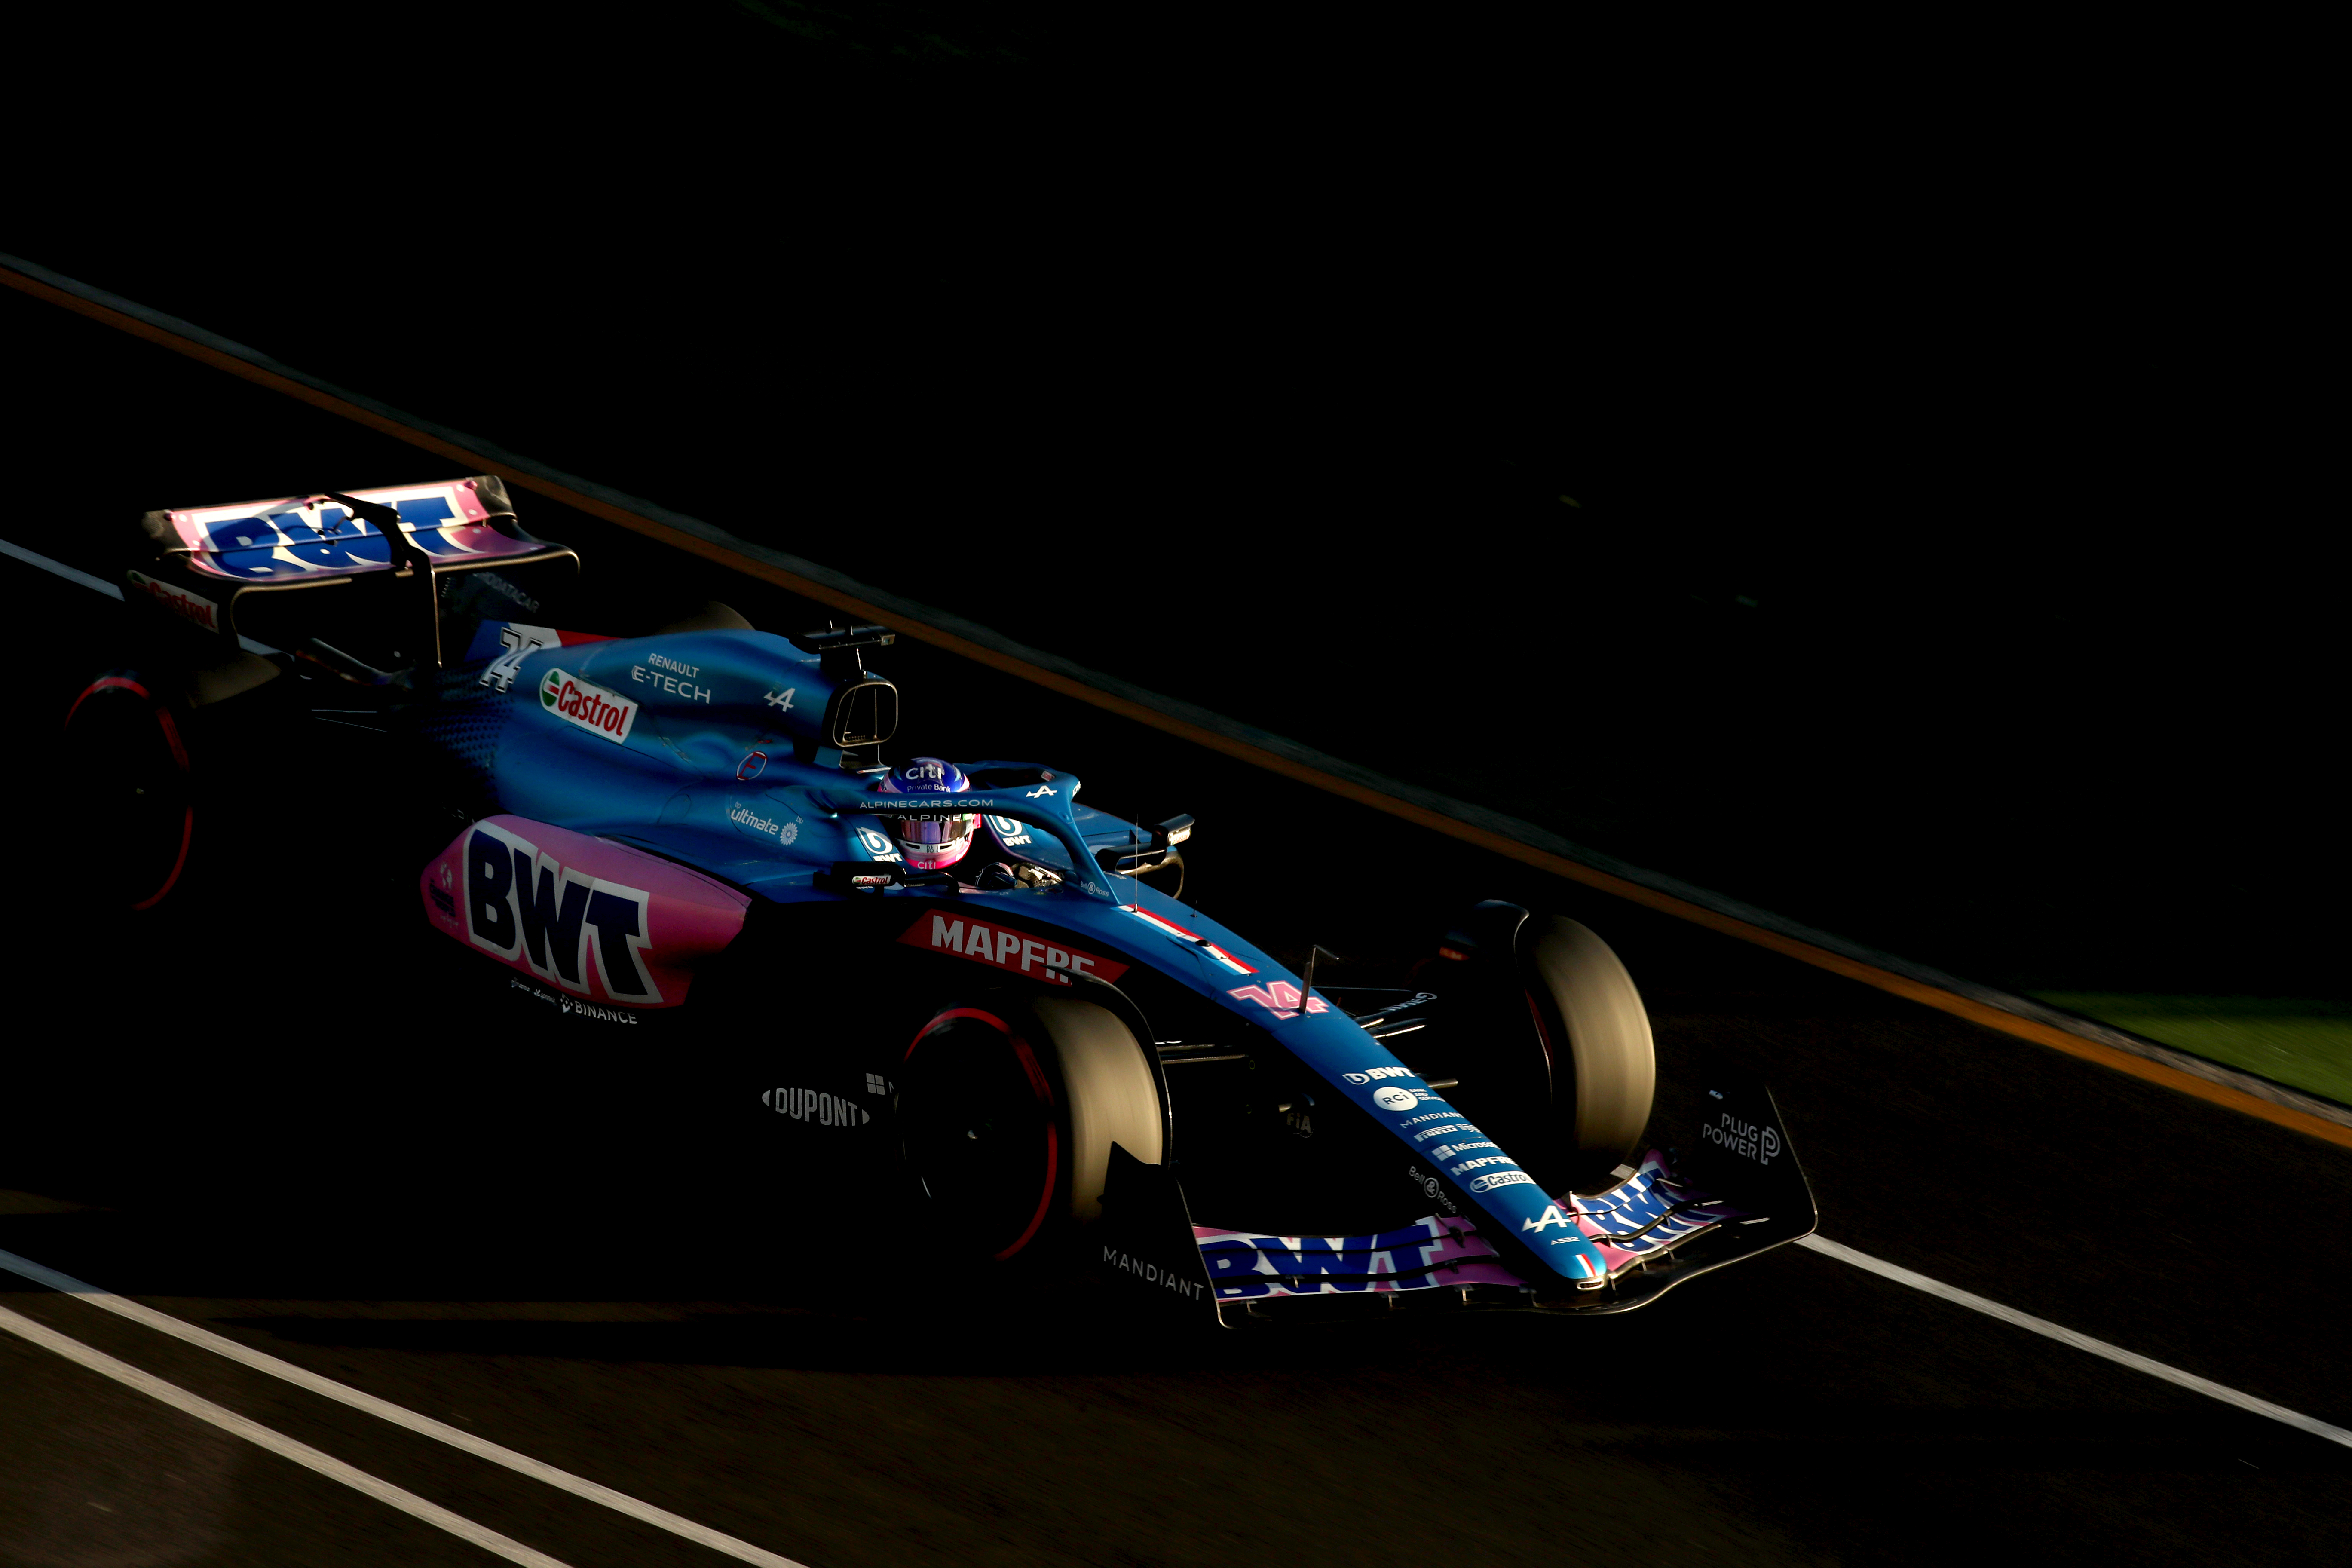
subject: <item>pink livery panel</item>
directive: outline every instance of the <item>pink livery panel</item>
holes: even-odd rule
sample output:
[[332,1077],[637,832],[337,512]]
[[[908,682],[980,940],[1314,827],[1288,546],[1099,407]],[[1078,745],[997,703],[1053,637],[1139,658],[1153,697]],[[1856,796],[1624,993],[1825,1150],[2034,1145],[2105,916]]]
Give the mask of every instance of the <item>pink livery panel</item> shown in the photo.
[[684,1002],[698,963],[723,950],[740,932],[750,897],[663,858],[561,827],[501,815],[472,824],[425,870],[419,883],[427,918],[450,937],[563,993],[600,1005],[636,1009],[669,1007]]

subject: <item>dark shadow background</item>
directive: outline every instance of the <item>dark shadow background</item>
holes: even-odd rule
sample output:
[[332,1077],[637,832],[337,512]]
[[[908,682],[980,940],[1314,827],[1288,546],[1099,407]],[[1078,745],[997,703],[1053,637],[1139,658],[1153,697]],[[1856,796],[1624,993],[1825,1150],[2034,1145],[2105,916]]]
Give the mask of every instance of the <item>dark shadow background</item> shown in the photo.
[[[2128,151],[2064,125],[1953,119],[1892,141],[1786,110],[1748,136],[1628,113],[1590,80],[1609,40],[1550,40],[1579,70],[1415,95],[1349,88],[1343,69],[1286,99],[1187,78],[1142,26],[1082,26],[1052,8],[713,5],[603,21],[467,17],[469,86],[403,76],[394,161],[422,162],[427,185],[397,201],[298,184],[290,207],[234,208],[191,163],[154,243],[27,232],[19,253],[390,403],[1119,675],[1876,946],[2011,988],[2341,994],[2345,843],[2329,773],[2340,657],[2316,408],[2297,363],[2309,239],[2261,180],[2198,151],[2193,126],[2137,120]],[[460,25],[427,8],[368,47],[403,69],[439,59]],[[95,483],[86,525],[212,496],[115,495]],[[439,472],[315,473],[289,453],[281,488],[391,482]]]

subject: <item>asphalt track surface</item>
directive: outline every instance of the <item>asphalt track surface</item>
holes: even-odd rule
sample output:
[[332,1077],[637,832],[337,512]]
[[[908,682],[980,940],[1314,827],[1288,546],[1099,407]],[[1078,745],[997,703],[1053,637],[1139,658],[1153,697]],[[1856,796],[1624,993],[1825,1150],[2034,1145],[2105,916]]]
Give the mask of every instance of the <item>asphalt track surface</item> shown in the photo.
[[[252,836],[201,902],[156,931],[60,927],[37,880],[10,900],[9,1131],[0,1160],[0,1247],[744,1541],[809,1564],[1420,1562],[1805,1563],[1961,1560],[2045,1540],[2116,1563],[2335,1561],[2352,1524],[2347,1450],[1808,1252],[1785,1248],[1611,1321],[1471,1318],[1240,1333],[1134,1322],[1101,1299],[1003,1300],[985,1278],[916,1284],[778,1180],[709,1180],[714,1151],[668,1085],[692,1064],[514,1035],[504,1017],[461,1014],[413,967],[342,853],[373,808],[353,784],[255,804]],[[1819,1196],[1827,1237],[2336,1426],[2352,1425],[2333,1239],[2352,1217],[2352,1166],[2337,1149],[1964,1023],[1493,858],[905,644],[885,667],[909,697],[899,750],[1041,756],[1076,767],[1103,805],[1199,816],[1192,897],[1280,953],[1316,940],[1368,970],[1408,952],[1461,899],[1513,895],[1586,920],[1614,943],[1643,986],[1657,1026],[1666,1124],[1696,1052],[1723,1054],[1768,1074]],[[33,1564],[411,1564],[493,1561],[484,1551],[31,1344],[0,1333],[0,1563]],[[92,329],[51,339],[28,327],[18,343],[70,349],[10,420],[20,457],[11,538],[79,565],[103,565],[103,529],[152,501],[271,493],[289,465],[369,482],[424,476],[409,450]],[[2,1272],[0,1305],[572,1565],[722,1562],[705,1548]],[[103,651],[97,596],[0,562],[21,649],[6,772],[23,870],[47,868],[40,803],[74,785],[43,767],[46,717]],[[529,521],[635,599],[696,599],[719,584],[600,529],[535,508]],[[800,607],[728,589],[754,621],[790,627]]]

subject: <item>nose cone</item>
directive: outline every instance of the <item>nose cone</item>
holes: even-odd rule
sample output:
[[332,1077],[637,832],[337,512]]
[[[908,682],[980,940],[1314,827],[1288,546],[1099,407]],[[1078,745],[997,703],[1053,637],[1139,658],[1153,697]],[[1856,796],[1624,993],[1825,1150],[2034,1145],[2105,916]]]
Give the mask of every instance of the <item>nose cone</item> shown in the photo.
[[1572,1202],[1549,1204],[1539,1215],[1520,1221],[1521,1238],[1552,1271],[1581,1289],[1599,1289],[1607,1279],[1609,1269],[1606,1260],[1582,1230]]

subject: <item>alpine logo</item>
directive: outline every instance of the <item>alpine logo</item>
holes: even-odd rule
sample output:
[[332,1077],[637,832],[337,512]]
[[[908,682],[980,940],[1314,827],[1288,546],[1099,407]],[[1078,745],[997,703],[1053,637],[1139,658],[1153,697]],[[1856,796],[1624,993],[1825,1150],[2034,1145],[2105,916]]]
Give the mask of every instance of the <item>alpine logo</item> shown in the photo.
[[1473,1194],[1482,1194],[1502,1187],[1517,1184],[1532,1184],[1533,1178],[1523,1171],[1513,1170],[1483,1175],[1475,1178],[1467,1184],[1467,1190]]
[[660,1005],[665,999],[646,968],[643,954],[652,940],[646,925],[651,894],[569,868],[529,841],[488,823],[480,823],[466,837],[464,915],[466,937],[473,945],[506,962],[523,960],[533,973],[575,994],[591,994],[591,971],[611,998]]
[[1081,974],[1113,982],[1127,971],[1129,965],[1074,948],[1052,944],[1033,936],[971,917],[926,913],[898,939],[905,944],[938,951],[950,951],[1003,970],[1055,984],[1070,984],[1069,974]]
[[772,690],[765,692],[762,700],[768,705],[775,708],[781,713],[790,713],[797,688],[787,688],[780,692]]
[[561,669],[551,667],[541,679],[539,692],[542,707],[574,725],[619,744],[626,741],[639,708],[637,703]]
[[805,1088],[782,1087],[764,1091],[761,1099],[779,1113],[823,1126],[859,1126],[871,1121],[869,1112],[846,1099]]
[[1557,1203],[1548,1206],[1542,1215],[1534,1219],[1521,1221],[1521,1232],[1541,1233],[1548,1228],[1556,1226],[1565,1230],[1581,1232],[1577,1224]]
[[1372,1068],[1363,1072],[1348,1072],[1341,1075],[1351,1085],[1361,1085],[1377,1080],[1398,1078],[1412,1078],[1417,1076],[1410,1068],[1401,1066]]

